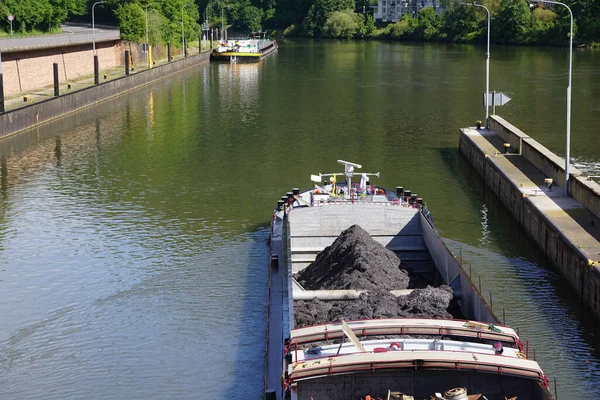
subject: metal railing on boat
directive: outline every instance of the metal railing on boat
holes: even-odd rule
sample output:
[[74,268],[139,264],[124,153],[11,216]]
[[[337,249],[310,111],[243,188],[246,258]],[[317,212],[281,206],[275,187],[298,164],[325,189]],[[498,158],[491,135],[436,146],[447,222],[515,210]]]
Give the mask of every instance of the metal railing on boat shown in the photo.
[[[504,326],[500,327],[471,321],[436,319],[383,319],[352,321],[347,322],[356,336],[393,335],[429,335],[452,336],[467,338],[483,339],[515,344],[521,349],[522,345],[516,332],[510,328]],[[343,338],[342,323],[332,323],[295,329],[291,331],[289,344],[288,348],[302,344]]]

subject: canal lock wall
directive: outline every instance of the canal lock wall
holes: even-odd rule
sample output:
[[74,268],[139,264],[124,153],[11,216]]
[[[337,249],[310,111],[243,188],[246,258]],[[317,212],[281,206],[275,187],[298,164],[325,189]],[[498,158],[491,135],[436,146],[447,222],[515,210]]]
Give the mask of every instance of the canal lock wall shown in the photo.
[[210,52],[204,52],[164,64],[142,71],[104,82],[100,84],[34,103],[0,114],[0,138],[12,135],[17,133],[106,100],[189,68],[209,61]]
[[[557,223],[548,210],[533,201],[534,197],[524,194],[521,182],[512,175],[510,170],[497,161],[501,151],[485,149],[466,132],[471,128],[460,129],[459,150],[466,158],[524,230],[536,243],[551,263],[555,266],[576,292],[581,299],[582,305],[600,320],[600,254],[584,250],[577,242],[577,235]],[[511,153],[519,155],[558,185],[562,185],[565,176],[564,159],[556,155],[539,143],[501,117],[490,116],[490,130],[505,143],[510,143]],[[570,167],[569,174],[569,191],[572,198],[597,218],[600,218],[600,185],[588,179],[580,170]]]

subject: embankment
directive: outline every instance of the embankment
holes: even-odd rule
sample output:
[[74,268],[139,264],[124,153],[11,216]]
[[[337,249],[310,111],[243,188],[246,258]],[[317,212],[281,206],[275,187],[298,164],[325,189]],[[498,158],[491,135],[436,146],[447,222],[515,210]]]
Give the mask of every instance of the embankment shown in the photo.
[[141,86],[145,85],[202,63],[209,61],[210,52],[205,52],[165,64],[156,67],[102,83],[94,86],[42,101],[0,114],[0,138],[8,136],[33,127],[70,113],[122,94]]
[[[525,231],[537,244],[550,262],[556,267],[582,300],[582,305],[600,320],[600,186],[575,168],[569,170],[569,197],[563,196],[562,189],[565,174],[564,161],[533,139],[500,117],[491,116],[490,131],[467,128],[460,129],[459,149]],[[503,152],[505,142],[510,144],[508,155]],[[553,184],[547,188],[547,179],[552,179]]]

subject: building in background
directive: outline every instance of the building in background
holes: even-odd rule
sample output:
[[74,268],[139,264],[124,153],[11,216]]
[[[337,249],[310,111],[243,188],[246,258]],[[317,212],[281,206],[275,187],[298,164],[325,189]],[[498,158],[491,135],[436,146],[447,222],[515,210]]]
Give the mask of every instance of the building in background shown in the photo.
[[373,6],[374,10],[374,19],[381,22],[397,22],[405,14],[409,14],[417,18],[420,9],[432,6],[438,15],[444,11],[440,4],[440,0],[410,0],[406,1],[394,0],[378,0],[377,6]]

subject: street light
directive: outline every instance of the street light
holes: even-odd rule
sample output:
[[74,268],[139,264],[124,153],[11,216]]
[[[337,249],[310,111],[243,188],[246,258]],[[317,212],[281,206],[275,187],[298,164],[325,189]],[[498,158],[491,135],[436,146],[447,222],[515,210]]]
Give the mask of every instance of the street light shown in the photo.
[[224,12],[223,14],[224,8],[229,8],[229,5],[224,5],[221,9],[221,40],[225,39],[224,38],[224,31],[225,33],[224,24]]
[[478,7],[484,8],[487,12],[488,16],[487,25],[487,47],[486,70],[486,89],[485,98],[486,108],[485,129],[488,130],[489,128],[489,105],[490,101],[489,96],[489,70],[490,48],[490,35],[491,15],[490,10],[485,6],[480,4],[474,3],[459,3],[465,5],[472,5]]
[[95,36],[95,25],[94,12],[94,8],[97,4],[106,3],[106,1],[97,1],[99,2],[95,2],[92,6],[92,26],[93,46],[93,54],[96,55]]
[[186,7],[190,5],[191,4],[182,4],[181,9],[181,13],[182,17],[181,21],[182,33],[182,45],[183,55],[185,58],[186,54],[185,43],[184,22],[184,7]]
[[569,74],[567,92],[567,115],[566,138],[565,174],[564,187],[563,189],[565,197],[569,195],[568,187],[569,175],[570,149],[571,108],[571,93],[572,71],[572,57],[573,35],[573,14],[569,6],[561,2],[546,0],[538,0],[544,3],[556,4],[561,5],[567,8],[570,14],[570,36],[569,59]]
[[157,3],[148,3],[145,8],[146,12],[145,17],[146,15],[146,51],[145,55],[147,66],[150,67],[149,50],[149,44],[148,25],[148,7]]
[[94,8],[97,4],[106,3],[106,1],[98,1],[93,4],[91,9],[92,19],[92,31],[93,47],[94,69],[94,82],[95,84],[99,84],[99,71],[98,58],[96,50],[95,39],[95,27]]

